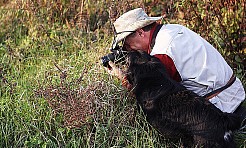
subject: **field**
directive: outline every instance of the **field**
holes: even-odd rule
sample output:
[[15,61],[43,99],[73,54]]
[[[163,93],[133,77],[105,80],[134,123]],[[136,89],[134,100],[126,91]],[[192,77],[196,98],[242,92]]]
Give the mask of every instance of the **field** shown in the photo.
[[[234,72],[246,87],[246,77],[245,18],[245,0],[221,0],[208,2],[204,1],[154,1],[150,0],[144,1],[129,0],[124,2],[120,1],[105,1],[52,0],[48,1],[44,0],[2,0],[0,4],[0,102],[0,147],[106,147],[134,147],[138,148],[145,147],[180,147],[180,145],[166,141],[153,129],[149,126],[141,112],[138,112],[134,98],[131,93],[126,90],[116,78],[108,75],[99,58],[108,53],[113,35],[111,24],[123,11],[138,7],[144,7],[149,15],[155,16],[164,15],[163,23],[180,23],[192,29],[211,42],[219,51],[233,68]],[[238,147],[246,147],[246,130],[235,133]]]

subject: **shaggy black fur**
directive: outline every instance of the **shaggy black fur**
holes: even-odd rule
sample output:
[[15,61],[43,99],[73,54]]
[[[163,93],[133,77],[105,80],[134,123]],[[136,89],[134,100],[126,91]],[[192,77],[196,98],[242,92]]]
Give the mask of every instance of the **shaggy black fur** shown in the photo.
[[174,81],[167,76],[164,65],[156,58],[151,56],[144,52],[139,51],[129,52],[128,59],[128,64],[127,77],[129,81],[134,87],[133,91],[139,104],[146,116],[148,122],[164,136],[164,137],[174,141],[181,140],[184,147],[191,147],[195,146],[202,147],[209,147],[231,148],[236,147],[232,136],[232,132],[240,128],[240,120],[237,115],[220,112],[221,111],[213,106],[210,102],[186,89],[185,87]]

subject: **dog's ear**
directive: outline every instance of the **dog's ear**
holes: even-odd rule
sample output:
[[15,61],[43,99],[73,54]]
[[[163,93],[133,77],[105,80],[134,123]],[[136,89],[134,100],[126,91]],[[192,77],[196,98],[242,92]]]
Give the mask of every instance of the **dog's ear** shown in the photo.
[[149,56],[146,52],[140,51],[132,51],[128,53],[127,60],[128,67],[127,72],[127,78],[130,83],[130,84],[135,85],[136,77],[142,73],[142,68],[140,67],[144,67],[141,65],[148,63],[146,62],[150,61],[150,54]]

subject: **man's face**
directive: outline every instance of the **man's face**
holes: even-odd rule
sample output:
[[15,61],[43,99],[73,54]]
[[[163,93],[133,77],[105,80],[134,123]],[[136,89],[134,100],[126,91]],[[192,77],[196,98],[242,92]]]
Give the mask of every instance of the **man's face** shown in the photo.
[[137,31],[133,33],[126,37],[124,42],[124,46],[128,51],[135,50],[148,51],[148,43],[149,43],[148,41],[149,39],[147,35],[145,35],[145,32],[137,30]]

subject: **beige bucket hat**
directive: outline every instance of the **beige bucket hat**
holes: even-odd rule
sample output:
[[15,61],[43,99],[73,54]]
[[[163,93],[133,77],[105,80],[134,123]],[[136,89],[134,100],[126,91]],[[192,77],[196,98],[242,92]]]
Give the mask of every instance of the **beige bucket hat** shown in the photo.
[[112,44],[112,48],[115,48],[116,45],[126,37],[138,29],[139,29],[148,25],[156,21],[161,19],[163,17],[150,17],[146,14],[142,8],[136,8],[125,13],[118,18],[113,24],[115,28],[115,33],[116,35],[114,40]]

